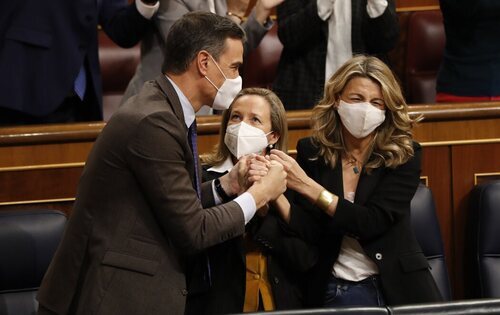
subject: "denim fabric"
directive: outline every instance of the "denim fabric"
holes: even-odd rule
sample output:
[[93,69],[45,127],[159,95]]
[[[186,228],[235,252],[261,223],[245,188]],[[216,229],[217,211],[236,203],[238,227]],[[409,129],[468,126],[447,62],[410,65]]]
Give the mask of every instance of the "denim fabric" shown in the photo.
[[328,307],[347,306],[384,306],[385,302],[383,296],[380,286],[380,281],[378,276],[372,276],[358,282],[350,281],[336,278],[332,275],[328,284],[325,295],[324,306]]

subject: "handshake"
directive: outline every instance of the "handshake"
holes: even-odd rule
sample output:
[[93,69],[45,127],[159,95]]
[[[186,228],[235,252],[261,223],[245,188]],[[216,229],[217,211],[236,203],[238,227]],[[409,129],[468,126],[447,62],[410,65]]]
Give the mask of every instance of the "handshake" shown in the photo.
[[270,202],[275,200],[284,193],[287,188],[295,189],[299,185],[306,182],[307,176],[294,159],[283,152],[278,150],[272,150],[270,155],[266,156],[252,155],[242,156],[229,173],[221,177],[221,183],[226,191],[232,194],[240,194],[244,192],[249,192],[253,197],[256,203],[257,208],[261,208]]

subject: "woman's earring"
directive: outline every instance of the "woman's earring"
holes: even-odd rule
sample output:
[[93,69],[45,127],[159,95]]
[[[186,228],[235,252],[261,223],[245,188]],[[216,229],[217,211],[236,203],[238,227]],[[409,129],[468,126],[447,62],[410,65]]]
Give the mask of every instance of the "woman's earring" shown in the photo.
[[271,150],[274,148],[274,144],[268,144],[266,148],[266,155],[269,155]]

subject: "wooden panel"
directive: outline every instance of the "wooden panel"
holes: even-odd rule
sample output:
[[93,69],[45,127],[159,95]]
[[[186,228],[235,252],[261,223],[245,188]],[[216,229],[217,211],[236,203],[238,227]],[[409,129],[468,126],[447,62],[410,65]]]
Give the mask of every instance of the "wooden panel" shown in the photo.
[[439,7],[439,0],[396,0],[396,6],[398,10],[398,11],[407,10],[424,10],[429,8],[430,6],[433,10],[435,7]]
[[[500,102],[485,103],[418,105],[410,107],[411,115],[424,115],[425,119],[415,130],[415,138],[422,143],[424,150],[422,165],[423,181],[427,183],[434,195],[447,261],[454,290],[454,299],[460,299],[471,295],[464,290],[469,275],[473,272],[464,262],[464,246],[468,195],[475,183],[495,178],[500,175]],[[72,202],[65,199],[74,197],[81,168],[96,138],[104,127],[105,123],[90,123],[86,124],[73,124],[0,128],[0,204],[0,210],[16,208],[39,207],[58,209],[70,213]],[[309,128],[311,111],[288,111],[287,116],[289,127],[289,147],[291,155],[295,156],[296,140],[311,134]],[[216,116],[198,117],[199,146],[201,155],[209,152],[217,141],[220,125],[220,117]],[[38,204],[17,204],[39,200]]]
[[62,201],[66,201],[75,197],[77,184],[83,168],[81,164],[67,165],[61,164],[59,165],[48,165],[37,167],[15,168],[0,168],[0,205],[12,204],[23,203],[21,204],[32,203],[44,203],[56,200]]
[[451,197],[451,148],[448,146],[438,146],[436,147],[423,147],[422,170],[421,175],[427,178],[428,187],[431,189],[435,202],[437,216],[439,221],[447,265],[451,275],[454,269],[453,250],[453,220],[450,220],[453,214],[453,209]]
[[476,294],[470,290],[473,286],[471,278],[473,271],[466,268],[467,264],[471,257],[465,257],[465,248],[468,246],[467,241],[471,240],[470,235],[466,234],[469,230],[471,222],[467,221],[470,204],[469,206],[469,201],[470,193],[474,186],[475,182],[475,175],[487,173],[500,173],[500,142],[486,145],[479,144],[454,146],[452,149],[453,204],[454,204],[453,222],[454,226],[454,244],[455,252],[454,259],[456,264],[455,273],[455,288],[456,296],[465,297],[472,297]]

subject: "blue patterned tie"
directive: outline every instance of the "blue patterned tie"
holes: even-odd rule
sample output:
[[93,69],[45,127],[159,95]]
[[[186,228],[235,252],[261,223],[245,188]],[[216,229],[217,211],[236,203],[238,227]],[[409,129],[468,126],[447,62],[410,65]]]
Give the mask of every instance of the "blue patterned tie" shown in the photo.
[[76,79],[74,83],[74,90],[75,92],[81,100],[83,100],[85,95],[86,85],[86,74],[84,65],[82,65],[80,69]]
[[197,134],[196,119],[191,125],[188,130],[188,136],[193,155],[195,170],[195,175],[196,189],[198,197],[201,201],[201,190],[198,171],[199,171],[197,141]]

